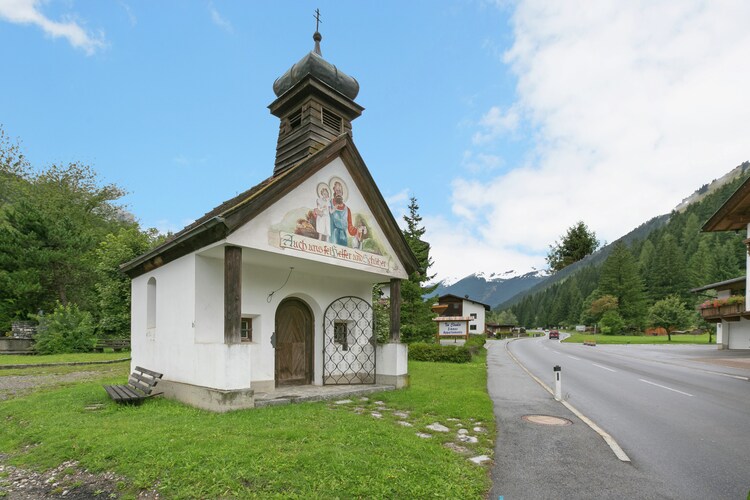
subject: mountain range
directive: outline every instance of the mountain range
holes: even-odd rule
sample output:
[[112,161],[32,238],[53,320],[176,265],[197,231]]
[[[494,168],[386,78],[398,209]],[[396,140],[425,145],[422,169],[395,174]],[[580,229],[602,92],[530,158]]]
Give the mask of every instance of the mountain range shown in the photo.
[[524,274],[519,275],[513,271],[509,271],[499,274],[494,273],[489,275],[482,273],[473,274],[465,277],[449,285],[442,281],[433,293],[439,296],[450,294],[462,297],[467,296],[473,300],[489,305],[493,308],[497,305],[528,289],[545,280],[548,276],[547,271],[533,270]]
[[[615,244],[621,241],[628,244],[636,240],[644,239],[655,230],[667,224],[671,214],[665,214],[653,218],[621,237],[581,260],[553,274],[545,270],[532,270],[526,273],[511,271],[490,274],[478,273],[467,276],[454,282],[442,281],[431,295],[440,295],[450,294],[460,296],[467,296],[473,300],[489,305],[494,309],[502,310],[510,307],[522,300],[525,296],[539,292],[564,280],[586,265],[603,263],[611,252]],[[701,200],[708,194],[713,192],[744,173],[750,166],[750,162],[746,161],[734,168],[726,174],[708,184],[702,186],[680,203],[672,212],[683,212],[686,207]]]

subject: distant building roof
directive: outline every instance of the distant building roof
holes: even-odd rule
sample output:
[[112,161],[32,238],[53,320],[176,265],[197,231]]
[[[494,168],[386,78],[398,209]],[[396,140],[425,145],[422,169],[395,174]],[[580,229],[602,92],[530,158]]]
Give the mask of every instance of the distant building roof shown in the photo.
[[446,294],[437,298],[439,302],[446,298],[452,298],[460,300],[464,300],[483,306],[487,311],[491,310],[491,306],[469,298],[468,296],[461,297],[453,294]]
[[746,276],[745,276],[735,278],[711,284],[696,288],[690,290],[690,292],[696,293],[709,290],[724,290],[729,289],[733,290],[744,289],[746,286]]

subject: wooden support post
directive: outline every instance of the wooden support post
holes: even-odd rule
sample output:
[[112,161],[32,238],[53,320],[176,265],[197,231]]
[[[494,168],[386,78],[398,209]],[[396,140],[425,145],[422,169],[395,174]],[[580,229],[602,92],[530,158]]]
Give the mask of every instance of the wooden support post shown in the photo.
[[241,287],[242,247],[226,246],[224,254],[224,342],[228,344],[237,343],[241,342]]
[[392,342],[400,342],[400,324],[401,302],[401,279],[390,279],[390,337]]

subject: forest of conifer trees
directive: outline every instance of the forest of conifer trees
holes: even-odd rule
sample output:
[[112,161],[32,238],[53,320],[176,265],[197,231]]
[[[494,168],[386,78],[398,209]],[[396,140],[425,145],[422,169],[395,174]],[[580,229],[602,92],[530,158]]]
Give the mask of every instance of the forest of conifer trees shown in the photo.
[[746,234],[733,232],[713,233],[701,233],[701,227],[705,222],[744,181],[750,172],[745,169],[743,175],[704,197],[701,201],[688,206],[684,211],[671,213],[667,224],[652,231],[646,237],[627,244],[620,241],[614,243],[604,263],[585,266],[565,279],[541,291],[525,297],[510,308],[521,325],[529,327],[591,325],[601,322],[604,317],[615,315],[623,322],[619,332],[638,332],[647,327],[647,311],[652,304],[670,296],[678,296],[694,317],[693,326],[705,326],[696,311],[697,305],[705,300],[705,295],[691,293],[689,289],[745,275],[746,247],[743,242]]

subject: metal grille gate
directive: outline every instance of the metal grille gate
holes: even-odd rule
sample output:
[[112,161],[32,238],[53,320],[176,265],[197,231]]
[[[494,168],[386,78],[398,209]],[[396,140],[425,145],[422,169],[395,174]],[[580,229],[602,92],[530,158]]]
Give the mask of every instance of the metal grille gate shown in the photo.
[[323,385],[375,384],[375,347],[376,341],[372,306],[363,299],[351,296],[337,299],[329,305],[324,315]]

